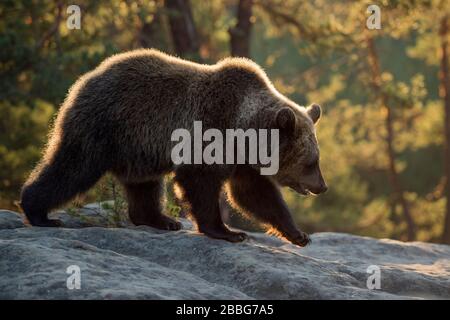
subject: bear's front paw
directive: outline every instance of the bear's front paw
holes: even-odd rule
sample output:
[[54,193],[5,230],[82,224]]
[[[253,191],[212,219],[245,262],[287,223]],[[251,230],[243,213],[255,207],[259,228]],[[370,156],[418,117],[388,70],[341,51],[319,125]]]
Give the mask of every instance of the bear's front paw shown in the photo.
[[38,218],[40,219],[28,219],[28,221],[32,226],[43,227],[62,227],[63,225],[62,221],[58,219]]
[[231,242],[235,243],[237,242],[241,242],[248,239],[248,235],[246,233],[242,232],[237,232],[226,229],[228,228],[212,229],[204,229],[204,228],[200,231],[202,232],[206,235],[212,238],[225,240]]
[[161,216],[154,220],[152,224],[154,224],[152,226],[162,230],[177,231],[181,229],[182,229],[182,224],[178,221],[167,216],[163,215],[161,215]]
[[300,231],[299,230],[299,234],[298,234],[294,237],[287,239],[292,243],[299,246],[304,247],[312,242],[308,234],[304,232]]

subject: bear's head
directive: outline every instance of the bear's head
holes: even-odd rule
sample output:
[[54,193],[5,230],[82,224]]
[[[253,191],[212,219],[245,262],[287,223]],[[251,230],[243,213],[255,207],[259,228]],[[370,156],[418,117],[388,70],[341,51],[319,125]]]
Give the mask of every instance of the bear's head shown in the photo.
[[321,115],[321,107],[317,104],[313,104],[306,108],[293,105],[281,107],[276,113],[275,118],[275,125],[279,130],[280,147],[279,148],[279,170],[274,179],[283,186],[287,186],[304,195],[311,193],[316,194],[324,193],[328,189],[321,172],[319,164],[319,149],[315,131],[315,126]]

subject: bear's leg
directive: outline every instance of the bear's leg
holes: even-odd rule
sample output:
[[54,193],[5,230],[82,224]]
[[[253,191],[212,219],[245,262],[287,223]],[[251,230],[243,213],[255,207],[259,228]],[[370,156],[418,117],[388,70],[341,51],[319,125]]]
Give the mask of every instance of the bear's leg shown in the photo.
[[212,238],[223,239],[232,242],[240,242],[246,239],[247,235],[241,232],[235,232],[228,229],[223,222],[220,214],[219,203],[219,196],[223,181],[213,170],[195,169],[187,167],[181,168],[176,171],[175,179],[176,187],[181,189],[181,199],[184,205],[188,207],[187,209],[196,221],[199,231]]
[[310,241],[309,236],[305,233],[298,229],[293,220],[286,204],[282,197],[279,188],[268,178],[259,174],[259,172],[249,167],[239,165],[229,182],[228,187],[228,191],[233,205],[239,210],[252,215],[256,217],[264,223],[271,225],[280,234],[291,242],[300,246],[306,246]]
[[136,225],[146,225],[165,230],[181,230],[181,223],[163,214],[161,206],[162,186],[163,186],[162,179],[157,180],[153,180],[141,183],[125,183],[124,185],[128,201],[129,213],[130,220]]
[[103,170],[99,164],[102,161],[95,161],[89,157],[84,157],[81,153],[81,148],[72,148],[72,152],[67,146],[62,146],[56,152],[50,161],[41,163],[35,170],[24,185],[21,194],[21,206],[30,224],[34,226],[52,227],[61,226],[61,221],[48,219],[47,215],[50,210],[57,208],[69,201],[78,194],[85,192],[97,182],[106,170]]

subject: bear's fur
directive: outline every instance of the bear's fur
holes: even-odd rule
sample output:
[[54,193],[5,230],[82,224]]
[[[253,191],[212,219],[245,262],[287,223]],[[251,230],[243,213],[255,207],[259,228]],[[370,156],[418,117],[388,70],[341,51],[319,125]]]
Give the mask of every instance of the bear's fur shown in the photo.
[[[290,186],[301,193],[320,193],[327,190],[318,166],[319,154],[314,125],[320,116],[320,108],[317,104],[308,108],[300,107],[276,91],[262,69],[250,60],[239,58],[228,58],[214,65],[201,65],[170,56],[155,50],[142,49],[116,55],[107,59],[94,70],[84,75],[74,84],[59,111],[43,157],[24,185],[21,197],[21,205],[30,223],[37,226],[59,226],[58,221],[48,219],[47,213],[89,189],[107,172],[113,173],[124,186],[128,200],[130,220],[137,225],[148,225],[162,229],[177,230],[181,227],[180,223],[164,215],[161,208],[163,175],[173,172],[175,182],[185,203],[196,221],[199,231],[209,236],[235,242],[245,240],[245,234],[231,231],[223,223],[220,216],[218,199],[223,186],[226,182],[231,202],[242,211],[254,215],[294,243],[304,245],[308,243],[308,236],[297,228],[281,195],[278,185]],[[273,177],[263,176],[250,165],[174,165],[171,159],[171,133],[178,128],[192,129],[194,120],[202,120],[204,130],[211,128],[222,130],[229,128],[280,128],[280,171]]]

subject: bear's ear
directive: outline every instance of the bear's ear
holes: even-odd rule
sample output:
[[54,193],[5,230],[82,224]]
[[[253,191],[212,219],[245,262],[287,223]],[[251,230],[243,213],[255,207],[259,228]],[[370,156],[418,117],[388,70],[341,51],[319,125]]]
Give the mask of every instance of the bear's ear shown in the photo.
[[276,124],[278,128],[290,134],[294,132],[296,124],[296,117],[294,111],[287,107],[285,107],[276,112]]
[[307,113],[309,117],[310,117],[315,125],[320,118],[321,116],[321,109],[320,105],[316,104],[313,104],[307,108]]

